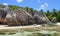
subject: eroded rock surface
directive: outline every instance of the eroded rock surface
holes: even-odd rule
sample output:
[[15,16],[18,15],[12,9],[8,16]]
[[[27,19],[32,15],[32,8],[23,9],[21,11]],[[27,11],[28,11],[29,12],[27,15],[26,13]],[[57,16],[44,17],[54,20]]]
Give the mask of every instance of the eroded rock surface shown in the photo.
[[12,11],[9,7],[5,7],[2,9],[0,9],[0,22],[4,23],[10,26],[11,26],[24,25],[31,25],[35,23],[38,24],[43,24],[47,23],[46,15],[45,17],[44,15],[40,13],[41,14],[34,13],[34,15],[33,16],[27,12],[25,12],[25,11],[21,9],[17,9],[16,11]]

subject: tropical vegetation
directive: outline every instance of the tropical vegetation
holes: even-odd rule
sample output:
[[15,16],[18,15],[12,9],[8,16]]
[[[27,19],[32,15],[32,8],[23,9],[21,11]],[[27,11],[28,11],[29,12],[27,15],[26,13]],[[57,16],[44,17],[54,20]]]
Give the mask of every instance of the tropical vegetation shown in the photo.
[[[45,13],[49,20],[52,21],[54,21],[57,22],[55,21],[60,22],[60,10],[53,9],[51,10],[43,11],[42,9],[38,12],[41,12]],[[32,9],[34,8],[25,7],[15,6],[9,5],[10,8],[15,11],[16,10],[19,8],[21,8],[27,12],[32,13],[32,14],[36,12],[37,12],[39,11],[37,10]],[[1,8],[3,5],[0,5]]]

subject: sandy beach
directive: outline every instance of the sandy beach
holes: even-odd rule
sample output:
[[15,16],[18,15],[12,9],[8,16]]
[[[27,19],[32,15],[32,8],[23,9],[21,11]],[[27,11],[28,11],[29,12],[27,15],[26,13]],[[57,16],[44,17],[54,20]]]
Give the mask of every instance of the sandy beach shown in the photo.
[[39,25],[35,25],[23,26],[10,26],[10,27],[7,25],[0,25],[0,29],[15,29],[26,28],[35,28],[46,29],[60,29],[60,23],[55,24],[58,26],[45,26]]
[[18,28],[16,29],[21,28],[28,28],[37,27],[41,27],[41,25],[32,26],[34,25],[26,26],[14,26],[8,27],[8,25],[0,25],[0,29],[11,29]]

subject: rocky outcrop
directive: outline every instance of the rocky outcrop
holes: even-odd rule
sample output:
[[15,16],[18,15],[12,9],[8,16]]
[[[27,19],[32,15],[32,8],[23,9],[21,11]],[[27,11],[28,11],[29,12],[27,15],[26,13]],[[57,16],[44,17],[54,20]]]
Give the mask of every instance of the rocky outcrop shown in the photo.
[[39,15],[35,13],[33,17],[35,21],[36,24],[43,24],[47,23],[46,19],[44,18],[46,17],[40,16]]
[[25,12],[25,11],[21,9],[17,9],[16,11],[11,10],[9,7],[4,7],[6,8],[2,9],[2,12],[0,9],[0,18],[4,20],[0,20],[0,22],[5,23],[10,26],[11,26],[24,25],[31,25],[35,23],[38,24],[43,24],[47,23],[46,15],[45,17],[41,12],[40,14],[36,13],[35,12],[33,16],[27,12]]

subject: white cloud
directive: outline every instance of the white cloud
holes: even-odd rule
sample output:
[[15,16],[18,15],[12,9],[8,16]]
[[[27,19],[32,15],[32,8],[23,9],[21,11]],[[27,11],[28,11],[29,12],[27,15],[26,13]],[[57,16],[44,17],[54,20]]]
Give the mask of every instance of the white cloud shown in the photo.
[[19,3],[23,2],[23,0],[15,0]]
[[47,5],[49,4],[45,3],[43,4],[42,4],[38,10],[45,9],[49,6]]
[[3,3],[3,5],[8,5],[8,3]]
[[46,2],[45,5],[46,6],[48,7],[48,4]]
[[43,9],[47,8],[49,6],[47,5],[49,4],[45,3],[41,5],[40,8]]

